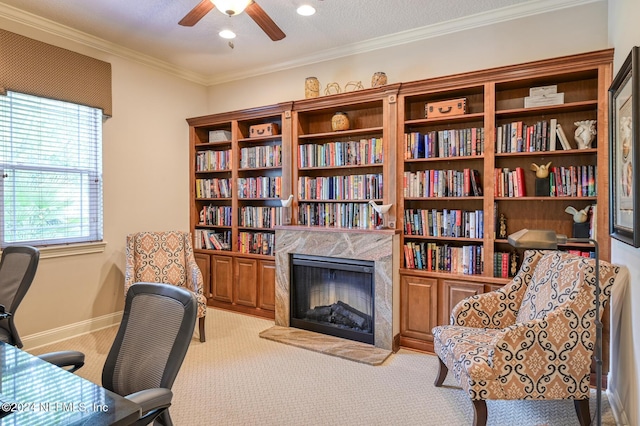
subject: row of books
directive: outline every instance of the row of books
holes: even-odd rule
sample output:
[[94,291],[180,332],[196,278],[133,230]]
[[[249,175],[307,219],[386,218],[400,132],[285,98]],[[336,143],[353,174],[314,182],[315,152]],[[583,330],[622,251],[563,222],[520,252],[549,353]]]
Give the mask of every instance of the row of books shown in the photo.
[[238,248],[240,253],[246,253],[268,255],[274,255],[275,251],[275,234],[271,233],[257,232],[243,232],[238,233]]
[[332,142],[321,144],[303,144],[298,146],[298,163],[300,168],[313,167],[335,167],[351,165],[383,164],[383,142],[382,138],[370,138],[357,141]]
[[597,165],[581,165],[583,166],[552,167],[549,175],[550,181],[550,196],[582,196],[595,197],[597,194]]
[[374,199],[381,199],[383,191],[383,174],[373,174],[337,176],[323,176],[317,177],[303,176],[298,178],[298,190],[299,198],[303,200],[351,200]]
[[405,197],[453,197],[480,196],[483,194],[482,187],[480,180],[480,174],[478,170],[466,168],[462,170],[428,170],[413,172],[404,172],[403,183],[403,191]]
[[274,226],[282,224],[282,207],[252,206],[244,206],[239,209],[239,226],[243,227],[264,228],[270,228]]
[[231,198],[231,179],[225,178],[213,178],[211,179],[196,179],[196,198]]
[[513,276],[517,272],[516,268],[517,256],[515,252],[498,252],[494,252],[493,273],[493,277],[498,277],[507,278]]
[[282,162],[282,150],[281,145],[275,145],[273,146],[269,145],[261,146],[244,147],[240,149],[240,168],[244,169],[251,168],[281,167]]
[[557,122],[557,119],[553,118],[548,120],[542,120],[531,124],[527,124],[522,121],[517,121],[500,125],[496,127],[496,153],[532,152],[545,151],[554,151],[557,149],[562,149],[567,150],[572,149],[561,124]]
[[275,177],[263,176],[258,177],[238,178],[238,197],[242,199],[249,198],[280,198],[281,194],[281,183],[282,179],[279,175]]
[[200,213],[200,217],[199,224],[202,225],[227,226],[232,226],[232,206],[219,206],[209,205],[203,207]]
[[351,229],[373,229],[382,224],[382,218],[372,207],[369,203],[300,203],[298,211],[298,224],[306,226],[316,226],[331,227]]
[[455,209],[444,209],[440,211],[436,209],[429,210],[423,209],[405,209],[404,235],[416,235],[422,236],[445,237],[484,238],[484,210],[467,211]]
[[447,130],[431,131],[425,133],[415,132],[405,133],[405,148],[404,159],[438,158],[482,155],[484,151],[484,128],[480,127],[478,128],[454,129]]
[[221,232],[204,229],[195,229],[194,236],[194,247],[198,249],[221,250],[231,250],[231,231],[223,231]]
[[426,242],[408,242],[404,244],[405,268],[473,275],[482,274],[484,250],[482,246],[478,245],[456,246]]
[[495,176],[494,193],[496,197],[522,197],[526,196],[526,189],[524,173],[524,169],[520,167],[516,167],[516,169],[512,170],[508,168],[495,168]]
[[210,150],[206,151],[201,151],[196,154],[196,171],[219,171],[230,170],[232,158],[231,150],[221,150],[217,151]]

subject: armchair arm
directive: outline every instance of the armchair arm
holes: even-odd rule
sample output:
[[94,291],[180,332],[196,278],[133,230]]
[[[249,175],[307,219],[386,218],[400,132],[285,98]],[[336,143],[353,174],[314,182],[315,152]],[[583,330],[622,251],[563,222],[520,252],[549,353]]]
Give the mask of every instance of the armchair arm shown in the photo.
[[127,395],[126,398],[134,402],[140,406],[143,415],[147,414],[150,411],[169,407],[171,404],[173,394],[171,390],[166,388],[152,388],[143,390]]
[[58,352],[54,352],[38,355],[39,358],[50,363],[62,368],[66,368],[69,367],[67,371],[74,372],[83,366],[85,362],[85,357],[84,353],[77,351],[60,351]]
[[527,250],[524,254],[523,262],[518,272],[510,282],[500,289],[491,292],[469,297],[461,301],[453,308],[450,319],[450,324],[478,328],[493,328],[500,329],[512,325],[515,321],[525,292],[531,280],[533,271],[538,262],[545,252],[538,250]]

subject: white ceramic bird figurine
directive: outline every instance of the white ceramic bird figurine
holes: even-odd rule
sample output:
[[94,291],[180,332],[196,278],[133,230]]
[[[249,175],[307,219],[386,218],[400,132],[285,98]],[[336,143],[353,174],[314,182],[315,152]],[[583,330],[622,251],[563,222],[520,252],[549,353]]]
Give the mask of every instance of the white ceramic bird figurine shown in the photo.
[[282,207],[290,207],[292,203],[293,198],[293,194],[292,194],[285,200],[280,200]]
[[587,221],[588,217],[588,213],[589,211],[591,206],[588,206],[581,210],[577,210],[577,209],[571,206],[568,206],[565,210],[565,212],[570,214],[573,215],[573,219],[575,223],[583,223]]
[[370,200],[369,203],[378,214],[384,214],[388,212],[392,206],[394,204],[379,205],[374,202],[376,201]]

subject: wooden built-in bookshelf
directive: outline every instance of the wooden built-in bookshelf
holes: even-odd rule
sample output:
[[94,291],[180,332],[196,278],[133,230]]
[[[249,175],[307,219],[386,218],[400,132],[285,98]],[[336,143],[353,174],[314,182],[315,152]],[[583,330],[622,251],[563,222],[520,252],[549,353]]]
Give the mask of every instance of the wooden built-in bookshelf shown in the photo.
[[[195,249],[202,267],[209,275],[209,304],[252,313],[269,311],[274,284],[273,255],[241,253],[239,238],[246,233],[273,235],[274,220],[264,227],[248,226],[239,219],[240,208],[280,208],[280,200],[292,195],[291,225],[372,229],[380,224],[380,217],[370,209],[369,201],[392,205],[387,222],[402,234],[400,247],[404,250],[400,265],[400,345],[416,349],[433,351],[432,327],[447,322],[452,307],[464,297],[497,289],[509,281],[513,269],[509,258],[504,266],[503,252],[521,258],[523,252],[514,250],[500,233],[499,215],[505,215],[507,234],[523,229],[552,229],[571,238],[574,224],[565,208],[597,206],[593,225],[601,259],[609,260],[608,213],[608,143],[607,90],[611,79],[612,49],[373,88],[247,110],[189,119],[191,134],[191,189],[195,187],[195,179],[231,179],[232,197],[202,199],[192,190],[191,229],[231,233],[230,250]],[[530,164],[549,164],[561,170],[594,175],[591,190],[537,197],[535,176]],[[281,162],[252,168],[239,166],[239,151],[256,146],[279,147]],[[279,193],[247,198],[238,196],[238,180],[261,177],[280,178]],[[231,150],[231,168],[217,171],[195,171],[196,155],[205,150]],[[562,104],[524,108],[524,99],[533,87],[554,86],[565,96]],[[427,118],[426,103],[465,98],[466,114]],[[591,149],[578,149],[573,139],[574,121],[597,120],[597,135]],[[206,205],[231,207],[231,223],[204,225],[199,222],[200,210]],[[498,174],[519,169],[518,192],[504,194],[496,190]],[[278,122],[282,134],[272,137],[248,138],[250,124]],[[549,131],[557,122],[562,126],[572,149],[564,149],[558,140],[554,149]],[[331,126],[332,118],[338,112],[345,113],[351,122],[348,130],[334,131]],[[221,129],[231,132],[230,141],[207,143],[208,131]],[[522,140],[511,146],[498,139],[507,129],[521,131]],[[438,262],[425,256],[418,265],[414,256],[423,251],[453,254]],[[573,243],[561,247],[587,253],[594,251],[590,244]],[[454,222],[447,230],[435,229],[434,220]],[[547,128],[545,143],[526,139],[541,136],[544,122]],[[436,178],[441,186],[430,189]],[[497,275],[497,259],[503,262]]]

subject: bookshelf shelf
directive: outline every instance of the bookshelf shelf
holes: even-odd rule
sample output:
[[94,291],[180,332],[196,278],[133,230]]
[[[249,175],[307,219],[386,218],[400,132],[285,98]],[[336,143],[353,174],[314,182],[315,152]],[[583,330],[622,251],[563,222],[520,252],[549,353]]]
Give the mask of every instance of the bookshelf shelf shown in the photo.
[[549,116],[557,114],[572,112],[587,112],[597,108],[597,100],[589,100],[587,101],[573,102],[556,105],[524,108],[517,108],[501,110],[496,110],[496,118],[510,118],[530,116]]
[[495,201],[515,201],[520,202],[535,201],[546,202],[565,201],[597,201],[598,197],[592,196],[591,197],[587,196],[543,196],[539,197],[533,196],[526,196],[522,197],[495,197]]
[[592,156],[598,152],[597,148],[591,148],[587,149],[576,149],[566,150],[558,149],[554,151],[543,151],[523,152],[495,153],[496,159],[514,157],[548,157],[568,155],[571,156],[577,156],[588,155]]

